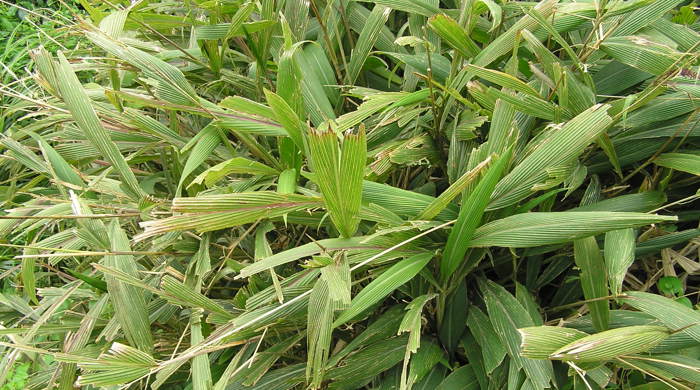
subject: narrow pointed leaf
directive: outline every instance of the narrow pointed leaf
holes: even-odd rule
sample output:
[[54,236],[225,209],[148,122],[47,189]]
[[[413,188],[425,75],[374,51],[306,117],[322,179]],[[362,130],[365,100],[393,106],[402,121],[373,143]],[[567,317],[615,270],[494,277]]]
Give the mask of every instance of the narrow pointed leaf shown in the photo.
[[402,260],[398,262],[384,272],[358,293],[353,299],[349,307],[341,313],[334,323],[334,328],[351,320],[373,305],[382,300],[393,291],[410,280],[419,273],[422,268],[432,259],[433,253],[421,253]]

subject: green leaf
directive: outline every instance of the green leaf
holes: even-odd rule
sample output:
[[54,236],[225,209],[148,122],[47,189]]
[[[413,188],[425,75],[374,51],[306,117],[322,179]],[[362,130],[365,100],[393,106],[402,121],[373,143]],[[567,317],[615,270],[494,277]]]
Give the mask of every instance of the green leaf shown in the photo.
[[640,213],[618,212],[538,212],[519,214],[493,221],[477,229],[469,245],[473,247],[500,246],[518,248],[563,243],[613,230],[635,227],[667,221],[676,221],[676,217]]
[[652,23],[656,20],[659,19],[669,11],[673,9],[683,2],[682,0],[657,0],[646,3],[642,8],[635,10],[625,17],[622,21],[613,31],[613,36],[620,36],[633,34]]
[[551,354],[568,344],[589,335],[587,333],[579,331],[575,329],[551,326],[538,326],[518,329],[522,339],[521,344],[521,354],[525,357],[535,359],[545,359],[549,358]]
[[307,328],[308,335],[307,342],[307,361],[306,376],[309,381],[312,388],[319,388],[323,379],[326,363],[331,346],[331,335],[333,328],[333,323],[334,313],[338,306],[338,302],[333,299],[329,292],[328,280],[322,276],[314,286],[309,299],[308,311]]
[[[517,35],[524,29],[534,30],[537,26],[537,21],[530,16],[526,15],[514,23],[508,30],[501,34],[477,55],[473,62],[474,66],[486,67],[502,56],[511,51],[515,44]],[[534,9],[545,18],[550,16],[556,9],[557,0],[546,0],[537,3]]]
[[628,229],[614,230],[606,233],[605,238],[604,253],[609,285],[611,293],[615,295],[620,294],[624,279],[629,267],[634,262],[635,256],[636,235],[633,228],[626,228]]
[[353,238],[337,238],[325,239],[301,245],[279,253],[247,266],[240,271],[239,278],[248,277],[271,268],[304,258],[318,254],[324,251],[360,249],[368,249],[374,247],[374,244],[364,242],[364,237],[355,237]]
[[[433,197],[415,192],[384,184],[367,181],[363,181],[363,201],[376,204],[390,210],[400,216],[404,216],[417,219],[417,217],[422,212],[433,205],[438,201]],[[455,204],[450,203],[435,217],[440,220],[447,220],[456,219],[458,214],[458,209]]]
[[399,335],[406,332],[409,332],[409,340],[407,346],[409,353],[416,353],[420,345],[420,341],[422,317],[422,312],[426,303],[437,296],[437,294],[425,294],[416,298],[405,307],[406,312],[404,315],[398,330]]
[[229,25],[224,39],[229,39],[242,34],[242,30],[243,24],[248,18],[255,9],[255,3],[251,2],[246,2],[245,4],[238,8],[235,14],[231,17],[231,21]]
[[536,388],[541,389],[550,387],[550,383],[554,375],[551,361],[533,360],[520,355],[520,337],[519,328],[532,326],[535,324],[527,312],[512,295],[501,286],[489,280],[479,280],[479,285],[484,297],[490,320],[499,338],[505,347],[512,360],[519,366],[523,368],[527,376]]
[[220,163],[207,169],[192,180],[192,184],[203,184],[210,187],[228,175],[233,173],[238,174],[275,176],[279,174],[277,170],[257,161],[248,159],[243,157],[236,157]]
[[659,75],[667,71],[672,70],[674,65],[680,60],[683,54],[672,49],[665,45],[650,41],[645,38],[637,36],[632,36],[624,37],[623,36],[607,38],[601,45],[601,49],[616,60],[634,67],[641,70],[655,75]]
[[655,164],[661,166],[689,173],[696,175],[700,175],[700,155],[681,153],[665,153],[660,155],[654,161]]
[[209,312],[219,314],[232,320],[233,315],[217,302],[172,277],[168,275],[163,278],[161,282],[161,287],[166,294],[163,295],[166,299],[176,304],[194,308],[203,309]]
[[479,383],[476,376],[475,376],[471,365],[465,365],[456,369],[440,383],[436,390],[476,390],[480,388]]
[[647,351],[668,337],[670,333],[666,327],[646,325],[639,326],[622,327],[582,337],[564,346],[551,354],[549,358],[584,363],[601,362],[625,355],[630,355]]
[[468,313],[467,323],[470,331],[480,346],[486,372],[490,374],[500,365],[506,355],[507,351],[495,331],[487,315],[476,306],[470,306]]
[[666,200],[666,195],[660,191],[648,191],[639,193],[622,195],[571,209],[571,211],[588,211],[586,212],[599,211],[626,212],[648,212],[662,206]]
[[595,140],[612,123],[612,119],[607,115],[608,105],[597,105],[580,114],[544,140],[497,185],[493,195],[493,199],[490,208],[499,208],[512,204],[529,195],[537,184],[544,182],[548,176],[547,169],[561,166],[571,163],[584,151],[585,147]]
[[179,231],[191,229],[201,232],[212,231],[254,222],[262,219],[280,217],[291,212],[313,208],[321,206],[321,199],[294,194],[281,194],[269,191],[252,192],[218,195],[202,196],[190,198],[177,198],[173,200],[172,210],[181,214],[163,219],[142,222],[141,226],[146,230],[135,238],[140,239],[172,231]]
[[539,98],[539,93],[534,88],[515,77],[509,74],[502,72],[473,65],[467,65],[465,68],[471,73],[478,77],[482,78],[488,81],[509,89],[531,95]]
[[328,388],[330,390],[353,390],[361,388],[371,381],[373,377],[391,368],[403,359],[406,346],[406,337],[396,337],[379,341],[353,354],[346,359],[343,364],[328,370],[326,378],[330,381]]
[[432,220],[447,207],[451,204],[452,200],[464,192],[466,188],[474,183],[491,162],[491,159],[488,159],[483,162],[472,169],[466,172],[456,180],[444,191],[427,206],[416,218],[418,220]]
[[130,382],[148,374],[150,370],[156,366],[156,361],[147,353],[120,343],[113,343],[108,352],[99,356],[97,359],[93,359],[81,357],[80,361],[78,364],[82,369],[88,371],[78,378],[77,385],[81,386],[85,385],[106,386],[116,385]]
[[468,248],[468,244],[477,227],[481,224],[482,217],[494,190],[505,168],[510,161],[511,154],[509,149],[503,156],[498,158],[488,170],[477,186],[474,189],[464,200],[457,220],[448,237],[447,243],[444,250],[440,269],[442,278],[445,279],[458,269]]
[[201,103],[193,87],[187,80],[181,70],[170,64],[146,52],[136,48],[128,46],[105,35],[99,32],[93,31],[86,31],[85,34],[90,40],[115,57],[125,60],[138,68],[148,77],[158,81],[155,91],[157,97],[171,103],[186,106],[199,106]]
[[451,292],[445,297],[445,311],[437,333],[440,341],[450,354],[454,354],[465,331],[467,323],[467,312],[463,309],[468,300],[468,291],[466,279],[461,280],[463,281],[458,281],[457,285],[453,287]]
[[[219,135],[219,129],[214,125],[208,125],[197,134],[198,135],[191,140],[196,141],[193,145],[180,177],[178,185],[177,193],[180,193],[185,180],[189,175],[205,161],[222,141]],[[184,147],[187,149],[189,144]]]
[[[210,360],[208,354],[201,354],[193,358],[191,371],[192,373],[192,378],[193,390],[206,390],[211,389],[213,385],[210,367]],[[192,345],[196,345],[204,340],[202,332],[201,312],[195,310],[190,317],[190,325],[191,333],[190,341]]]
[[358,134],[345,134],[341,142],[333,131],[313,131],[309,136],[309,147],[312,169],[316,176],[315,181],[320,187],[324,202],[336,227],[343,237],[351,237],[355,232],[359,223],[359,212],[362,199],[362,180],[364,176],[366,153],[366,140],[364,130],[360,129]]
[[134,174],[114,142],[111,140],[96,113],[89,98],[83,88],[64,55],[58,53],[59,63],[54,65],[58,84],[55,88],[60,91],[61,95],[68,107],[74,120],[90,142],[110,163],[120,176],[130,196],[138,200],[146,196],[145,192],[141,189]]
[[428,21],[428,26],[436,32],[440,37],[443,40],[460,53],[465,58],[472,58],[477,55],[480,49],[473,41],[468,34],[455,20],[444,14],[438,14],[431,17]]
[[398,262],[385,271],[364,288],[354,297],[349,307],[340,314],[333,324],[336,327],[353,319],[370,307],[383,299],[393,291],[407,282],[417,275],[420,271],[433,257],[433,253],[421,253],[402,260]]
[[700,313],[680,303],[668,298],[659,295],[638,291],[626,291],[627,297],[623,297],[621,301],[635,308],[652,316],[672,330],[686,329],[680,332],[689,336],[700,342]]
[[297,113],[278,95],[265,89],[265,95],[268,103],[274,112],[275,118],[284,128],[299,150],[305,151],[304,135],[306,132],[306,127],[300,119]]
[[381,31],[388,19],[391,9],[380,4],[376,3],[363,28],[357,40],[357,44],[352,51],[348,65],[347,76],[348,83],[353,84],[358,77],[368,57],[370,52],[378,38]]
[[[130,343],[144,352],[150,352],[153,348],[153,340],[150,329],[150,322],[146,306],[147,302],[145,291],[134,286],[120,281],[109,275],[104,275],[110,297],[117,319]],[[112,267],[132,277],[138,278],[139,273],[132,255],[106,255],[101,263],[108,267]],[[112,252],[131,252],[128,237],[115,218],[109,226],[109,234]]]
[[600,300],[600,298],[605,298],[608,294],[605,262],[594,237],[588,237],[574,241],[574,256],[576,264],[580,270],[580,279],[584,294],[585,299],[590,301],[587,304],[591,314],[594,326],[599,332],[608,329],[609,319],[609,305],[606,299]]

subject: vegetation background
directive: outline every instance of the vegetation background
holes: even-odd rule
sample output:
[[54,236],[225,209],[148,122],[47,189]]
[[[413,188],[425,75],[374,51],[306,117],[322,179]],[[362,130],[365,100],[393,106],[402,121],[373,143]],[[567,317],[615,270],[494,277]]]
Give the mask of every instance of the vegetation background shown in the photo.
[[508,1],[504,0],[182,0],[98,1],[0,0],[1,84],[0,124],[0,389],[443,389],[700,389],[700,315],[698,308],[700,260],[700,133],[699,30],[696,2],[673,0]]

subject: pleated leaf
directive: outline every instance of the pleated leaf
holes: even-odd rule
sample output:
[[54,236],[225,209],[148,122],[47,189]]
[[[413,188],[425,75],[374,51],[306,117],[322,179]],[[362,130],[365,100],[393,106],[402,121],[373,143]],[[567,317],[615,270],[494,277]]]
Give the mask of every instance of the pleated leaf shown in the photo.
[[697,175],[700,175],[700,155],[684,153],[663,153],[653,161],[657,165]]
[[611,293],[615,295],[620,294],[624,278],[630,265],[634,262],[635,256],[636,235],[633,228],[626,228],[628,229],[614,230],[606,233],[605,238],[604,253],[609,285]]
[[353,299],[349,307],[343,311],[333,324],[336,327],[351,320],[375,304],[379,302],[396,289],[415,277],[427,264],[433,257],[433,253],[421,253],[402,260],[390,267],[359,292]]
[[316,175],[315,181],[320,187],[324,203],[335,226],[343,237],[351,237],[355,232],[359,223],[359,212],[362,199],[362,186],[367,150],[364,130],[360,129],[357,134],[345,134],[341,142],[333,131],[312,131],[309,135],[308,139],[312,170]]
[[197,168],[208,159],[217,146],[219,146],[221,142],[221,138],[219,135],[219,130],[216,126],[210,125],[202,129],[198,135],[191,140],[195,141],[192,147],[179,180],[177,192],[180,193],[182,187],[187,177]]
[[562,166],[573,162],[583,151],[591,143],[611,124],[612,120],[607,113],[609,106],[605,105],[597,105],[580,114],[544,140],[497,185],[492,198],[491,208],[500,208],[516,202],[532,193],[535,185],[545,182],[548,176],[547,169]]
[[244,157],[236,157],[215,165],[207,169],[192,180],[192,183],[203,184],[209,187],[216,183],[225,177],[230,174],[260,175],[275,176],[280,172],[260,162],[248,159]]
[[458,218],[451,231],[444,250],[440,268],[442,278],[445,279],[458,269],[463,260],[473,234],[476,229],[480,224],[485,210],[488,204],[492,194],[505,168],[510,161],[511,153],[507,152],[502,156],[497,158],[495,163],[490,167],[473,191],[463,201]]
[[89,98],[67,60],[63,54],[58,53],[59,62],[54,64],[58,86],[56,86],[69,109],[74,120],[89,141],[114,168],[121,178],[128,194],[135,199],[142,199],[146,194],[141,188],[134,174],[116,145],[110,138],[97,115]]
[[465,30],[455,20],[444,14],[438,14],[431,17],[428,21],[428,26],[437,33],[440,38],[456,50],[465,58],[472,58],[477,55],[480,49],[469,36]]
[[579,331],[575,329],[551,326],[537,326],[517,329],[521,336],[521,354],[525,357],[535,359],[547,359],[553,353],[568,344],[588,335],[587,333]]
[[487,373],[493,372],[501,363],[505,357],[507,352],[503,344],[496,333],[487,315],[479,308],[475,306],[471,306],[468,311],[467,324],[472,335],[481,347],[481,352],[483,357],[484,367]]
[[580,363],[601,362],[612,359],[619,356],[635,354],[647,351],[668,337],[670,333],[668,329],[662,326],[642,325],[617,328],[583,337],[564,346],[551,354],[549,358]]
[[96,359],[82,358],[78,365],[84,372],[78,379],[77,384],[80,386],[86,385],[103,386],[109,386],[127,383],[137,379],[145,375],[156,366],[156,362],[154,358],[147,353],[120,343],[113,343],[108,352]]
[[586,300],[596,300],[587,303],[595,327],[599,332],[608,329],[609,319],[609,305],[606,299],[600,300],[608,295],[606,272],[605,263],[600,250],[596,242],[595,237],[588,237],[574,241],[574,254],[575,262],[580,270],[580,280]]
[[514,215],[488,223],[477,229],[469,245],[474,246],[530,247],[569,242],[581,238],[607,232],[607,231],[642,226],[654,223],[675,221],[677,217],[640,213],[618,212],[575,212],[537,212]]
[[[153,348],[153,340],[150,329],[150,322],[147,311],[145,291],[134,286],[121,281],[109,275],[105,275],[105,279],[112,304],[118,321],[126,337],[133,346],[145,352],[150,352]],[[114,268],[131,276],[140,279],[136,263],[131,255],[106,255],[102,262],[105,266]],[[116,218],[109,226],[109,235],[111,242],[111,250],[115,252],[130,252],[129,238],[121,228]]]
[[537,389],[549,388],[554,375],[551,362],[542,360],[535,360],[521,356],[520,351],[521,337],[518,329],[535,325],[525,308],[521,306],[517,299],[501,286],[489,280],[480,280],[479,285],[487,307],[490,320],[499,338],[505,347],[512,360],[525,371],[526,375]]
[[388,19],[391,9],[380,4],[376,4],[368,18],[358,38],[357,43],[350,56],[347,73],[347,80],[351,85],[359,76],[363,66],[368,58],[370,52],[378,38],[382,28]]
[[321,277],[314,286],[309,299],[308,309],[307,330],[308,334],[307,339],[307,362],[306,375],[307,379],[310,383],[311,388],[319,388],[323,379],[325,365],[331,346],[331,335],[333,328],[333,321],[335,310],[337,306],[337,301],[333,300],[329,292],[328,282],[325,278]]
[[676,51],[665,45],[659,44],[638,36],[629,36],[625,37],[616,37],[608,38],[601,44],[601,49],[616,60],[629,65],[646,72],[657,75],[661,74],[671,69],[678,60],[682,57],[682,53]]
[[426,303],[437,296],[437,294],[425,294],[416,298],[405,307],[406,312],[404,315],[398,330],[399,335],[408,331],[409,334],[409,340],[407,346],[409,352],[416,353],[420,345],[422,314],[423,309]]
[[638,291],[630,291],[626,293],[627,297],[622,298],[622,302],[628,304],[636,309],[646,313],[652,316],[672,330],[677,330],[688,327],[680,333],[686,334],[700,343],[700,313],[680,303],[668,298],[659,295]]
[[205,196],[189,198],[177,198],[173,200],[172,210],[182,214],[158,220],[142,222],[141,226],[146,230],[135,239],[141,239],[151,236],[171,231],[194,230],[201,232],[212,231],[254,222],[261,219],[280,217],[293,211],[298,211],[310,209],[322,206],[321,199],[293,194],[282,194],[266,191]]
[[534,96],[539,98],[539,93],[531,86],[511,75],[506,73],[473,65],[467,65],[466,68],[468,71],[476,76],[498,85],[502,87]]

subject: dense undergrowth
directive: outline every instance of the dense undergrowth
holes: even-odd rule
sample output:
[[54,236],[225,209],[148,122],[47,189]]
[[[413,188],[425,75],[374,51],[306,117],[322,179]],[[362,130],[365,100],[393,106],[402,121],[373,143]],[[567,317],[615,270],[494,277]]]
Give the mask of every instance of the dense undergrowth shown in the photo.
[[54,5],[70,18],[50,17],[51,27],[2,37],[22,44],[4,69],[0,169],[1,387],[39,389],[392,389],[696,389],[700,382],[700,316],[698,305],[700,143],[698,61],[700,37],[694,3],[676,0],[586,1],[417,0],[81,1]]

